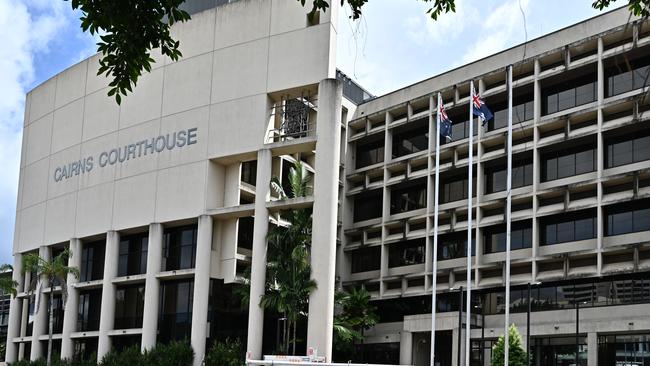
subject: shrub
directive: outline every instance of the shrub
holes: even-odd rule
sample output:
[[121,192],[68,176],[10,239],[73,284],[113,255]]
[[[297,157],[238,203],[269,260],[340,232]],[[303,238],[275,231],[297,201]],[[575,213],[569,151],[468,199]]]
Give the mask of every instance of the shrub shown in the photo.
[[135,346],[127,348],[120,352],[117,352],[113,350],[106,354],[102,359],[100,364],[103,366],[111,366],[134,365],[140,365],[144,363],[144,356],[141,352],[139,347]]
[[150,351],[146,352],[144,356],[145,362],[144,364],[152,366],[192,366],[194,358],[194,352],[188,341],[172,341],[171,343],[158,345]]
[[222,342],[216,341],[206,354],[205,359],[205,366],[240,366],[244,365],[245,354],[241,342],[238,340],[233,340],[227,339]]

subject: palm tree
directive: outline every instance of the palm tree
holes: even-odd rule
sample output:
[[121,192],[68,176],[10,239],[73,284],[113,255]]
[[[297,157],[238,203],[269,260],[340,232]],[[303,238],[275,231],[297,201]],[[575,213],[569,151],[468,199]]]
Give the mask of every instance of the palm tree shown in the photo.
[[[12,297],[17,295],[17,288],[19,284],[10,276],[0,276],[0,291],[5,294],[11,294]],[[13,267],[8,264],[2,264],[0,267],[0,274],[6,273],[13,272]]]
[[380,320],[376,312],[376,308],[370,301],[371,297],[368,291],[363,286],[359,288],[353,288],[348,291],[340,291],[335,294],[335,304],[337,308],[337,313],[334,317],[334,336],[335,348],[337,352],[337,357],[343,358],[339,361],[344,361],[353,356],[354,354],[352,347],[355,341],[362,341],[364,331],[372,327]]
[[[69,274],[73,275],[75,278],[79,278],[79,269],[75,267],[69,267],[67,264],[72,252],[67,248],[50,261],[45,260],[37,254],[28,254],[23,257],[23,273],[29,272],[35,275],[30,286],[30,296],[36,296],[40,298],[42,285],[45,281],[51,286],[49,306],[49,324],[47,360],[47,366],[51,366],[52,346],[52,340],[54,321],[54,305],[53,296],[55,283],[59,283],[61,288],[62,301],[62,305],[64,309],[67,301],[67,278]],[[35,312],[39,311],[36,307]]]
[[[265,308],[272,309],[282,314],[287,320],[284,324],[282,351],[288,355],[291,344],[293,355],[296,351],[297,331],[297,323],[307,312],[309,295],[316,289],[316,282],[311,279],[311,266],[309,258],[311,239],[312,214],[311,209],[293,209],[283,213],[283,218],[287,220],[288,226],[277,226],[270,230],[267,236],[268,246],[266,291],[261,300],[260,305]],[[291,192],[286,192],[278,178],[274,177],[271,182],[271,186],[281,199],[305,197],[311,194],[311,178],[303,162],[297,161],[290,170],[288,184]]]

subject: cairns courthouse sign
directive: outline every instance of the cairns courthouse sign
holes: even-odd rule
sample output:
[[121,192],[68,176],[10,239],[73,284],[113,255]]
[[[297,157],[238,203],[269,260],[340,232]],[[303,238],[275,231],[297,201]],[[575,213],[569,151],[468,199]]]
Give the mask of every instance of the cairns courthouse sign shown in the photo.
[[65,179],[92,171],[96,164],[101,168],[130,160],[136,159],[151,154],[159,153],[165,150],[173,150],[198,143],[198,138],[197,134],[198,130],[195,126],[194,128],[185,129],[174,132],[145,139],[123,146],[113,148],[109,150],[101,152],[96,159],[92,155],[55,168],[53,174],[54,181],[59,182]]

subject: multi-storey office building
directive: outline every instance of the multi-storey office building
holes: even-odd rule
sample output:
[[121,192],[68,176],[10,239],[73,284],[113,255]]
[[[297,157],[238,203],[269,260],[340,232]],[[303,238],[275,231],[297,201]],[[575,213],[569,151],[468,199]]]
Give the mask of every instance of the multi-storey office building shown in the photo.
[[[485,127],[474,125],[474,187],[472,231],[472,364],[489,364],[492,345],[503,332],[505,307],[509,305],[512,319],[526,340],[529,328],[531,353],[534,365],[575,365],[577,352],[580,365],[650,365],[650,245],[647,238],[650,228],[650,97],[650,24],[630,19],[628,12],[621,8],[361,104],[348,124],[342,245],[338,265],[343,286],[364,286],[373,293],[381,322],[367,333],[361,351],[369,362],[429,365],[431,322],[431,276],[437,276],[436,361],[441,365],[464,363],[464,312],[459,320],[460,294],[467,285],[468,108],[471,79],[495,116]],[[440,151],[440,206],[437,274],[432,273],[435,151],[437,92],[441,92],[448,116],[453,122],[453,140],[443,141]],[[505,304],[506,217],[506,154],[513,155],[511,301]],[[507,151],[507,102],[506,67],[513,64],[513,151]],[[526,319],[530,305],[530,327]]]
[[[100,357],[110,349],[139,344],[143,349],[174,339],[190,339],[199,363],[208,343],[227,337],[241,337],[253,358],[274,348],[276,321],[253,301],[245,311],[232,289],[249,267],[251,271],[251,299],[259,299],[264,287],[266,233],[270,225],[283,224],[280,211],[300,207],[313,207],[312,268],[318,288],[311,296],[305,346],[330,356],[334,287],[364,286],[371,292],[382,321],[367,333],[357,361],[428,365],[431,314],[433,189],[434,94],[441,91],[453,123],[453,140],[442,145],[437,320],[440,365],[457,365],[460,286],[464,287],[467,219],[466,187],[469,79],[473,79],[496,116],[485,129],[475,128],[474,288],[473,357],[477,364],[489,362],[490,346],[503,331],[503,293],[505,170],[505,66],[514,64],[515,111],[512,236],[512,319],[526,335],[526,307],[531,306],[530,342],[537,365],[569,364],[577,343],[581,363],[646,362],[650,329],[650,248],[643,239],[650,227],[645,200],[650,197],[647,117],[650,103],[646,98],[650,27],[620,9],[375,99],[335,69],[337,5],[311,18],[295,0],[188,1],[192,21],[172,27],[185,55],[178,63],[157,57],[155,69],[141,79],[135,92],[119,105],[106,96],[106,78],[95,76],[98,55],[85,60],[40,85],[27,95],[14,251],[15,278],[23,290],[11,301],[6,360],[42,357],[47,336],[46,305],[35,314],[27,290],[31,274],[21,275],[21,257],[34,251],[48,259],[67,246],[73,249],[71,264],[81,268],[81,278],[70,280],[68,305],[63,309],[58,285],[46,286],[45,301],[55,301],[55,348],[64,357],[96,352]],[[267,184],[272,176],[286,177],[292,160],[306,161],[313,176],[313,196],[279,201]],[[580,320],[576,339],[576,314]]]

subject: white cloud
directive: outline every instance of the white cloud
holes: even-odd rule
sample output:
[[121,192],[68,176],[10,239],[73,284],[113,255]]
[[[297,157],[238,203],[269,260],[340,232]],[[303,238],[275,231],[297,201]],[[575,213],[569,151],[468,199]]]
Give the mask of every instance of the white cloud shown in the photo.
[[503,50],[510,45],[514,43],[520,43],[525,41],[524,22],[524,14],[527,14],[529,0],[509,0],[491,11],[489,16],[480,24],[475,33],[477,36],[462,57],[462,63],[466,63],[477,60]]
[[456,0],[456,12],[442,13],[435,22],[432,20],[429,14],[426,13],[427,7],[423,7],[422,11],[411,17],[406,18],[404,22],[407,35],[414,43],[421,45],[433,43],[436,45],[444,45],[456,40],[461,36],[465,29],[472,27],[479,20],[480,15],[476,4],[472,4],[467,0]]
[[0,39],[4,40],[0,52],[0,99],[0,165],[3,169],[3,176],[0,180],[0,262],[11,262],[12,238],[19,170],[20,152],[24,111],[25,94],[34,81],[35,77],[34,56],[39,53],[47,55],[48,49],[54,39],[61,37],[61,33],[68,21],[65,10],[69,3],[61,1],[43,0],[0,0]]

